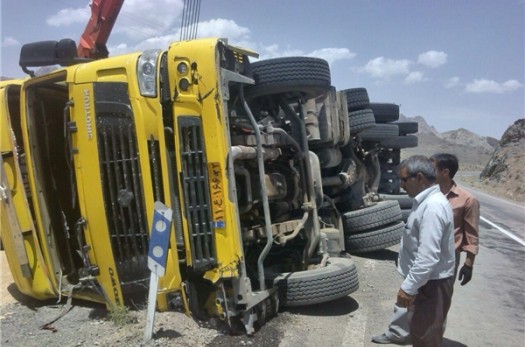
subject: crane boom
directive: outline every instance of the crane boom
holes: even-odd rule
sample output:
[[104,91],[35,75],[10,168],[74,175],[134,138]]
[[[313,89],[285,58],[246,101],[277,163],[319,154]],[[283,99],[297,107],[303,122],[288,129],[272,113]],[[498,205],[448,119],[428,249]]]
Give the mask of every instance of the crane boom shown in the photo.
[[106,45],[108,39],[123,4],[124,0],[93,0],[91,4],[91,16],[82,35],[77,49],[78,51],[78,56],[82,58],[92,58],[96,59],[100,58],[104,58],[108,56],[108,51]]

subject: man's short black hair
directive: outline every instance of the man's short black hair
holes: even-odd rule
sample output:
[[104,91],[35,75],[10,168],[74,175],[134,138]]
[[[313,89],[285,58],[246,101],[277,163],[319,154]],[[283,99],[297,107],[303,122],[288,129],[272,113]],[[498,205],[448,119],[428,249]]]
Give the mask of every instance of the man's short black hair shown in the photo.
[[448,169],[450,178],[454,178],[454,177],[458,170],[459,166],[457,157],[455,155],[447,153],[440,153],[431,155],[430,160],[435,163],[435,164],[439,170]]

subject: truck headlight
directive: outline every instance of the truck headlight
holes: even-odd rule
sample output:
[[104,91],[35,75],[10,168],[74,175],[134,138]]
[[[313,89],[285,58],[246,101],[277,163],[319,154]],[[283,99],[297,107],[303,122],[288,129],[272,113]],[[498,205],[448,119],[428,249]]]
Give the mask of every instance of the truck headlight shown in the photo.
[[137,74],[140,92],[142,96],[153,97],[157,97],[157,63],[161,50],[147,50],[140,56],[137,65]]

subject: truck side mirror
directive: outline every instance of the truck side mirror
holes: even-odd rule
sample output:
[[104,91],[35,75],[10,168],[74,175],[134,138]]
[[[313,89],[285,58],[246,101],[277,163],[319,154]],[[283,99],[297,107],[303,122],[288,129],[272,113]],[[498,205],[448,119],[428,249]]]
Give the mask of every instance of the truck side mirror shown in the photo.
[[36,67],[54,65],[58,64],[62,66],[68,66],[74,64],[77,60],[77,50],[75,41],[71,39],[63,39],[59,41],[43,41],[26,44],[22,46],[20,55],[19,64],[25,72],[34,77],[34,72],[26,69],[31,66]]

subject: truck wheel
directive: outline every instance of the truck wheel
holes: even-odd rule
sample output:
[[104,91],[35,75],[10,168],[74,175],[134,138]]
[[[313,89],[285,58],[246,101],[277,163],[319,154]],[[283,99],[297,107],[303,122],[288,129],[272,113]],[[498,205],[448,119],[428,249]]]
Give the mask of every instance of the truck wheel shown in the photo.
[[395,121],[399,119],[399,105],[388,103],[370,103],[369,107],[374,112],[374,116],[377,123],[387,123]]
[[391,137],[397,138],[399,131],[396,124],[386,124],[380,123],[382,124],[375,124],[375,126],[369,128],[364,130],[360,133],[360,136],[363,141],[369,141],[382,142],[386,138],[393,138]]
[[255,85],[247,86],[245,92],[247,99],[252,99],[263,95],[284,94],[291,93],[294,95],[298,95],[307,99],[314,98],[328,91],[331,86],[331,80],[330,69],[327,61],[318,58],[306,57],[285,57],[258,61],[251,64]]
[[418,143],[418,137],[414,135],[406,135],[404,136],[400,136],[393,138],[388,138],[381,140],[381,147],[388,148],[396,149],[409,148],[417,147]]
[[367,108],[370,103],[368,94],[366,88],[350,88],[342,91],[346,96],[348,109],[350,112]]
[[351,258],[342,258],[330,257],[326,267],[303,271],[282,273],[278,274],[267,274],[268,279],[273,279],[273,284],[278,287],[279,301],[279,305],[284,307],[301,306],[323,303],[344,297],[354,292],[359,288],[359,284],[356,266]]
[[406,194],[380,194],[380,199],[385,200],[394,200],[398,201],[399,204],[401,209],[402,220],[406,223],[409,216],[412,210],[413,199],[411,198]]
[[401,210],[402,212],[402,220],[406,223],[410,214],[413,211],[410,209],[403,209]]
[[382,175],[378,190],[380,192],[378,193],[391,194],[399,194],[400,190],[400,182],[398,177],[390,179],[384,179]]
[[380,199],[385,200],[394,200],[398,202],[401,209],[411,209],[413,204],[413,199],[411,198],[406,194],[379,194]]
[[378,189],[379,193],[392,194],[398,194],[399,192],[399,179],[395,180],[385,180],[381,179],[379,183],[379,187]]
[[401,136],[409,134],[414,134],[418,132],[418,123],[416,122],[399,122],[395,121],[397,122],[392,123],[397,125],[399,129],[399,135]]
[[345,244],[346,250],[350,253],[364,253],[383,249],[400,243],[401,238],[405,223],[401,221],[381,229],[366,232],[362,233],[349,235],[345,237]]
[[373,112],[369,109],[360,110],[349,112],[349,119],[350,133],[355,134],[374,126],[376,124],[375,121]]
[[381,201],[374,205],[360,210],[345,212],[342,217],[343,221],[343,226],[345,234],[355,234],[363,231],[370,230],[402,220],[401,212],[398,201]]

